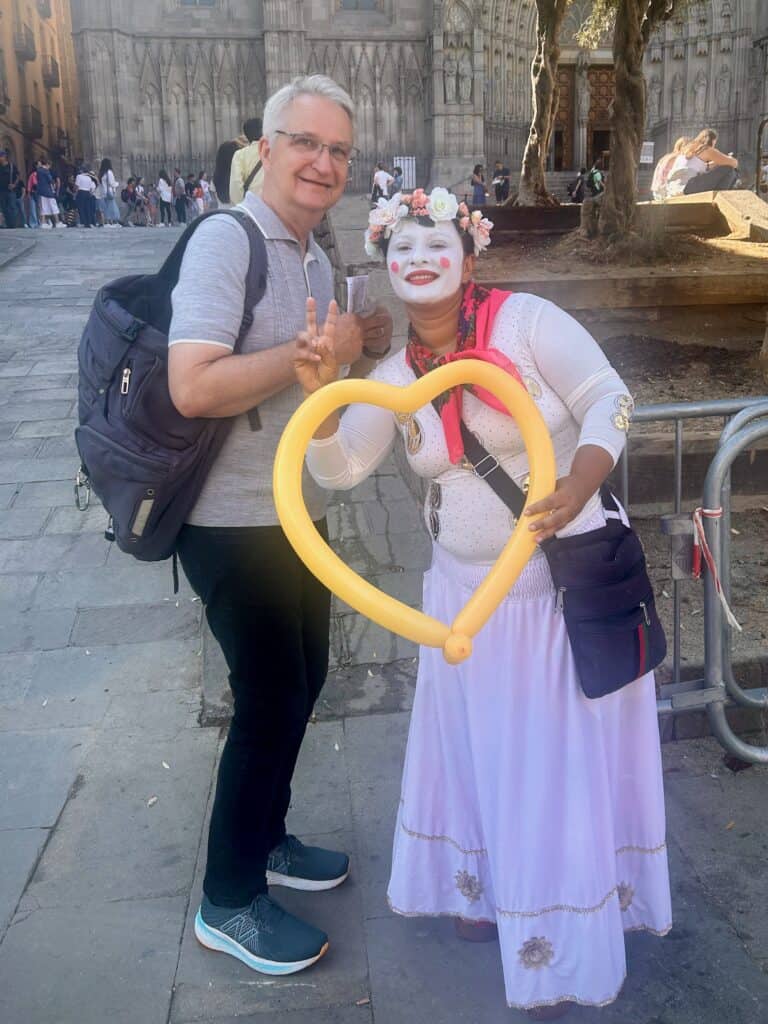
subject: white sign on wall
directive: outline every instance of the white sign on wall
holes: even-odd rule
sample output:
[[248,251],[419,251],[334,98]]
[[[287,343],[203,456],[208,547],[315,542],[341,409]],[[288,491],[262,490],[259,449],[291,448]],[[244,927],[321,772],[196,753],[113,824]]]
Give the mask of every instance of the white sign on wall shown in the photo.
[[641,165],[646,164],[654,164],[654,141],[647,141],[642,143],[642,145],[639,162]]

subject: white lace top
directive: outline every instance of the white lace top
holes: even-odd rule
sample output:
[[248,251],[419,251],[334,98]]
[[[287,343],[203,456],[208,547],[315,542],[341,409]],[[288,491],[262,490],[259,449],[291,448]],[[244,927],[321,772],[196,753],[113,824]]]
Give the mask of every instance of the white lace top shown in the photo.
[[[371,474],[386,458],[398,434],[403,435],[409,464],[416,474],[429,480],[424,510],[425,522],[434,540],[459,559],[487,565],[496,559],[514,527],[513,515],[488,485],[470,469],[450,463],[440,418],[430,404],[406,419],[373,405],[355,404],[346,410],[334,437],[310,442],[307,454],[308,469],[319,485],[331,489],[350,489]],[[600,446],[616,461],[624,446],[633,404],[624,384],[592,337],[576,320],[550,302],[529,294],[512,294],[501,307],[493,325],[490,346],[503,352],[516,364],[549,429],[554,446],[558,478],[568,474],[577,447],[588,444]],[[523,490],[527,487],[528,461],[522,438],[512,418],[495,410],[465,390],[463,400],[463,419]],[[377,367],[371,378],[403,387],[416,379],[406,363],[404,348]],[[582,532],[605,524],[599,496],[595,494],[574,521],[558,533],[562,536]]]

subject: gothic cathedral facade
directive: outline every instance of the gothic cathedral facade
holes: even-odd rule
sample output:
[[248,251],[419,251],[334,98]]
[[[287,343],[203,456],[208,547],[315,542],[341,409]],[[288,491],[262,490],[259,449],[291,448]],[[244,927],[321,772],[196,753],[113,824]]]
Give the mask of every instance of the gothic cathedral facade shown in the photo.
[[[79,74],[84,155],[92,160],[108,155],[124,173],[154,174],[163,165],[193,171],[210,170],[217,145],[239,134],[244,119],[261,113],[267,95],[296,75],[319,71],[332,77],[350,92],[356,107],[356,141],[362,155],[352,170],[353,182],[365,190],[375,161],[411,156],[417,183],[465,183],[474,163],[500,159],[514,170],[520,165],[531,115],[530,67],[534,46],[536,11],[534,0],[157,0],[151,4],[127,4],[122,0],[71,0],[76,61]],[[767,107],[768,5],[756,0],[692,0],[679,18],[672,18],[652,37],[646,55],[647,135],[660,155],[677,136],[712,126],[719,131],[721,148],[739,153],[744,166],[753,167],[756,126]],[[561,34],[560,102],[550,159],[551,170],[571,171],[608,149],[613,80],[610,41],[589,52],[578,46],[575,35],[590,5],[589,0],[573,0]]]

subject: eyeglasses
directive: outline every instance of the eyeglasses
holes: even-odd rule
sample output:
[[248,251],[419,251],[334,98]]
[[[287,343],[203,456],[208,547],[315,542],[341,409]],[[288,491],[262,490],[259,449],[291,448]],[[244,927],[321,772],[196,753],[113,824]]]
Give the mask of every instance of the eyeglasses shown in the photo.
[[324,143],[311,134],[279,130],[275,130],[275,134],[284,135],[290,140],[289,145],[303,155],[315,157],[319,156],[324,149],[328,150],[330,158],[335,162],[341,164],[346,164],[360,153],[355,146],[343,143]]

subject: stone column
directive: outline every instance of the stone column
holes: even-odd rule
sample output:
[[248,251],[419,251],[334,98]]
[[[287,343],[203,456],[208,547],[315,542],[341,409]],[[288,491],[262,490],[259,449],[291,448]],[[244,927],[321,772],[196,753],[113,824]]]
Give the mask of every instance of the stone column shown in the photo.
[[264,0],[264,37],[266,86],[268,96],[287,83],[294,77],[306,73],[306,33],[304,25],[303,4],[300,0]]

